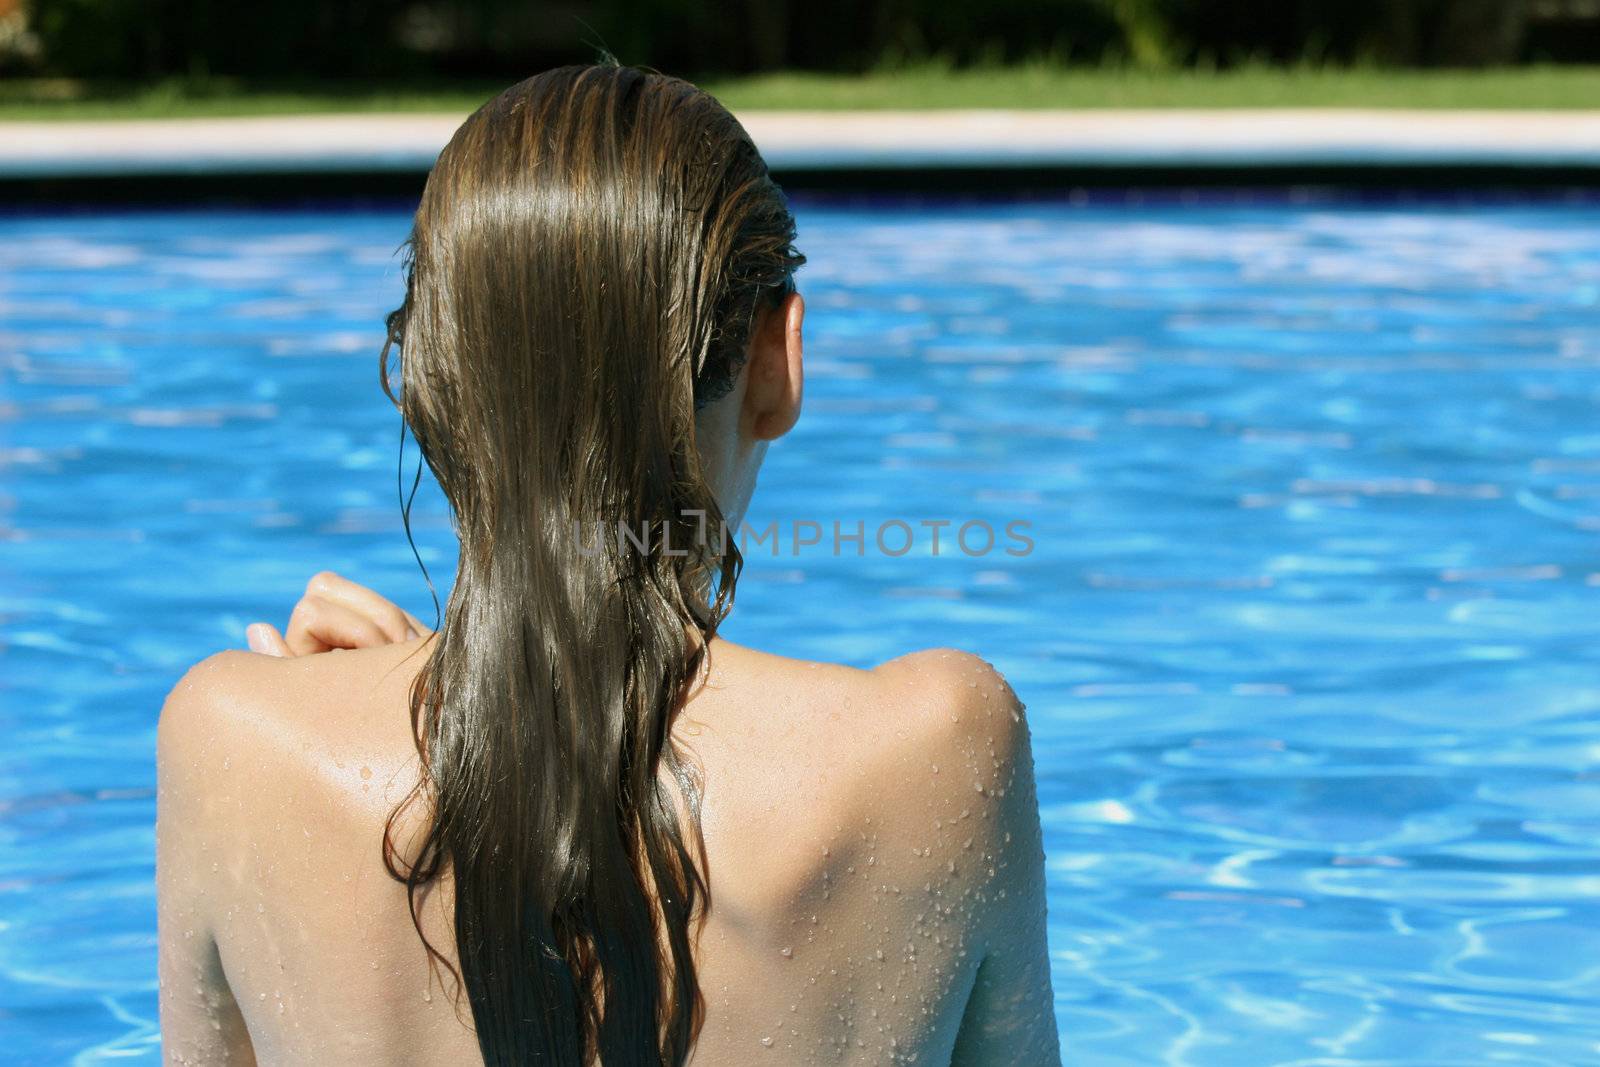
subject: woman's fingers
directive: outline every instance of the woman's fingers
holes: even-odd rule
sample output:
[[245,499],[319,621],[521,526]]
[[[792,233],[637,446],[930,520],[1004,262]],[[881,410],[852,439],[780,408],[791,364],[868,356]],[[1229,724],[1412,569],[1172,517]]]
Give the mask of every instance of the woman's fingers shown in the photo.
[[288,645],[275,627],[267,623],[254,623],[247,627],[246,633],[248,646],[252,652],[280,657],[288,657],[293,655]]
[[326,570],[312,576],[282,635],[268,623],[256,623],[247,628],[246,636],[252,651],[283,657],[313,654],[336,649],[357,649],[401,642],[432,633],[420,621],[374,591]]
[[343,604],[309,593],[298,602],[291,616],[286,635],[286,641],[293,655],[299,656],[339,649],[369,648],[393,643],[393,639],[371,618]]
[[306,587],[306,596],[313,596],[341,606],[371,621],[387,638],[387,642],[381,641],[376,643],[401,642],[428,632],[416,620],[393,603],[370,589],[342,577],[331,571],[322,571],[313,576]]
[[431,628],[427,627],[418,620],[415,616],[408,612],[402,610],[404,615],[408,623],[409,629],[408,638],[414,638],[433,633]]

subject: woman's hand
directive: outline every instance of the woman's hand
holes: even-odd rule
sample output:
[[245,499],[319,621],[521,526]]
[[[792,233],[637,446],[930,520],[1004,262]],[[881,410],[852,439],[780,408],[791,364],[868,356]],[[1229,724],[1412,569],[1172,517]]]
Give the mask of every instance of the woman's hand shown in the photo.
[[432,632],[409,613],[365,586],[350,581],[328,570],[312,576],[304,594],[294,608],[284,635],[264,621],[249,625],[245,633],[251,651],[281,657],[294,657],[340,649],[368,648],[411,640]]

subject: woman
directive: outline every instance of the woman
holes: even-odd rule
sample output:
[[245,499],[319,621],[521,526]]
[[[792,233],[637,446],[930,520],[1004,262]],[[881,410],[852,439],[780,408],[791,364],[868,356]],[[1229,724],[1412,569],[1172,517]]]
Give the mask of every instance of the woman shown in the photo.
[[718,637],[739,573],[738,549],[714,534],[744,513],[766,446],[792,428],[801,408],[803,300],[794,290],[793,218],[746,133],[714,99],[681,81],[626,67],[559,68],[513,87],[471,116],[439,157],[414,220],[405,302],[389,321],[401,364],[399,406],[450,502],[461,544],[458,576],[437,634],[360,588],[320,575],[283,639],[268,627],[252,642],[280,655],[223,652],[195,666],[169,696],[160,721],[158,861],[163,1034],[170,1063],[447,1064],[1052,1063],[1057,1055],[1044,932],[1042,855],[1027,730],[1014,694],[986,663],[960,652],[926,651],[865,671],[767,656]]

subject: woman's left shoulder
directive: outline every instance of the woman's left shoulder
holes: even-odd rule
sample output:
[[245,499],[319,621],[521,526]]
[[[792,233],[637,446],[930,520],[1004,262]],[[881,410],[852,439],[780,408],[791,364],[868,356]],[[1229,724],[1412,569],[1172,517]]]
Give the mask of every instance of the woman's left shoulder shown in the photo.
[[253,741],[260,736],[263,720],[274,717],[285,662],[269,656],[228,649],[206,657],[188,669],[168,693],[160,712],[157,731],[157,768],[162,800],[169,805],[185,805],[233,778],[227,772],[237,765],[249,765]]
[[283,657],[229,649],[208,656],[189,669],[171,690],[162,709],[163,730],[174,732],[218,727],[222,720],[278,715],[316,718],[321,705],[346,698],[354,692],[370,688],[372,682],[400,663],[403,653],[417,651],[418,641],[370,649],[344,650],[290,657]]
[[400,645],[284,658],[235,650],[218,652],[192,666],[171,690],[162,708],[157,733],[158,778],[163,795],[176,805],[182,796],[213,801],[236,798],[242,811],[259,805],[266,795],[315,774],[326,755],[342,763],[341,755],[370,763],[394,749],[396,760],[412,754],[409,718],[404,712],[408,683],[423,659],[419,641]]
[[272,657],[234,650],[224,650],[202,659],[187,670],[169,692],[161,709],[158,727],[158,753],[163,757],[176,748],[187,748],[201,744],[266,692],[266,676],[274,665]]

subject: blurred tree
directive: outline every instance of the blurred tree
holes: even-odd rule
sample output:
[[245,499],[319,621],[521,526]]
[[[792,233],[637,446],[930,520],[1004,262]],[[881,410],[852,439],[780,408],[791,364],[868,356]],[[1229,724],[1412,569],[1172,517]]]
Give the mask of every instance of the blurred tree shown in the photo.
[[[280,80],[472,75],[487,79],[511,77],[557,63],[592,60],[603,48],[622,60],[695,76],[774,69],[861,70],[903,59],[937,58],[959,64],[1047,57],[1075,63],[1126,62],[1151,68],[1187,64],[1374,62],[1400,65],[1475,65],[1518,61],[1529,56],[1530,10],[1593,23],[1600,15],[1576,11],[1580,0],[900,0],[683,0],[278,0],[270,4],[196,0],[27,0],[44,61],[52,72],[81,77],[139,79],[217,75]],[[1570,58],[1600,59],[1592,49]]]
[[1534,0],[1529,6],[1526,57],[1534,62],[1594,62],[1600,59],[1600,0]]
[[1385,16],[1375,29],[1375,51],[1382,60],[1405,65],[1428,66],[1475,66],[1508,64],[1523,58],[1528,26],[1529,4],[1524,0],[1400,0],[1382,6]]
[[1157,0],[1163,7],[1173,36],[1186,43],[1179,58],[1188,62],[1348,63],[1371,62],[1401,66],[1470,66],[1513,62],[1523,58],[1528,10],[1525,0],[1178,0]]
[[1128,50],[1117,9],[1131,6],[1124,0],[998,0],[977,4],[961,0],[900,0],[892,4],[887,45],[910,57],[937,55],[962,63],[999,60],[1014,61],[1047,54],[1067,61],[1096,62],[1109,53]]
[[39,57],[40,49],[38,38],[31,27],[27,11],[23,8],[21,0],[0,0],[0,73],[31,69]]
[[82,77],[156,76],[162,72],[158,54],[160,26],[141,17],[134,3],[115,4],[98,0],[35,0],[30,7],[30,21],[40,41],[41,52],[49,66],[61,73]]
[[174,76],[241,75],[291,78],[302,74],[331,77],[404,73],[408,67],[394,31],[402,0],[277,0],[273,4],[229,3],[218,0],[31,0],[31,17],[48,64],[57,72],[86,78],[149,79]]

